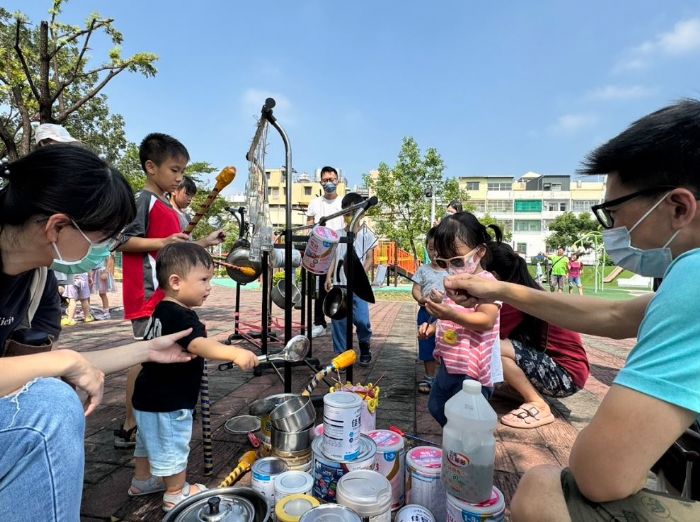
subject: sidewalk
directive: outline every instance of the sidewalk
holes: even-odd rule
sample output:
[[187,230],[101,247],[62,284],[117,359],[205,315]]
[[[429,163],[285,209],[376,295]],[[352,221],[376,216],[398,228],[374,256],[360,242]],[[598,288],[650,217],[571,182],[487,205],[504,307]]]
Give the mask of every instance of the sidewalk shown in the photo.
[[[499,425],[497,432],[496,483],[509,501],[521,475],[532,466],[544,463],[566,465],[570,449],[578,430],[587,424],[633,343],[590,337],[586,337],[592,372],[585,389],[570,398],[552,401],[557,419],[553,424],[532,430],[520,430]],[[385,429],[394,424],[406,432],[440,443],[441,429],[427,411],[427,396],[416,393],[416,385],[423,377],[422,363],[416,362],[415,318],[416,308],[413,302],[380,300],[370,308],[373,328],[373,363],[367,368],[355,367],[355,382],[378,382],[382,389],[376,427]],[[125,371],[106,377],[104,403],[88,419],[86,431],[86,466],[82,511],[82,520],[161,520],[160,495],[130,499],[126,492],[132,475],[131,450],[114,449],[112,430],[118,428],[124,414],[124,392],[126,375]],[[208,477],[203,475],[201,425],[196,421],[187,480],[215,486],[228,474],[244,451],[250,449],[246,439],[226,433],[223,423],[235,415],[248,413],[248,405],[258,398],[284,391],[282,384],[272,369],[259,377],[238,370],[218,371],[216,364],[211,364],[209,372],[214,454],[214,474]],[[111,320],[78,325],[64,330],[59,343],[83,352],[131,342],[131,325],[113,311]],[[209,336],[223,340],[232,332],[235,291],[229,288],[214,287],[206,305],[197,312],[207,325]],[[241,310],[244,322],[260,321],[260,292],[244,290],[241,294]],[[313,354],[323,365],[333,357],[330,334],[313,340]],[[312,375],[306,367],[293,368],[293,391],[300,392]],[[495,399],[492,404],[500,415],[518,405]],[[119,294],[110,294],[113,307],[121,304]],[[284,313],[273,304],[273,316],[282,319]],[[320,397],[326,391],[322,382],[315,395]],[[249,475],[242,478],[239,485],[249,484]]]

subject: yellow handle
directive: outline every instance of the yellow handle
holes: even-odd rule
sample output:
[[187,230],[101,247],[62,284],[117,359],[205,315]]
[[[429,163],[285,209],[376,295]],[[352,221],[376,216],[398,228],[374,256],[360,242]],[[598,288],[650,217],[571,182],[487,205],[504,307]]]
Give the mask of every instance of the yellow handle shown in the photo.
[[346,368],[353,365],[357,360],[357,353],[353,350],[347,350],[334,358],[331,362],[334,368],[339,369]]

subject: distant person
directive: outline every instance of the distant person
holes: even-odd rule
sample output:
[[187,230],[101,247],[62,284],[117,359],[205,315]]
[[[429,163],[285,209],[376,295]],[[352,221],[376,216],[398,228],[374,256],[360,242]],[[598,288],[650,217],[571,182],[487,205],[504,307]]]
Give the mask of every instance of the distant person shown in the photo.
[[583,263],[579,259],[579,254],[572,254],[569,261],[569,270],[567,275],[568,279],[568,289],[569,293],[572,293],[572,287],[577,287],[579,295],[583,295],[583,290],[582,279],[584,268]]
[[[307,226],[319,223],[320,219],[338,212],[342,210],[341,204],[342,200],[338,195],[337,190],[339,179],[337,170],[330,166],[325,166],[321,169],[320,178],[320,183],[323,189],[323,194],[310,202],[307,212]],[[325,275],[319,277],[319,283],[314,308],[314,317],[312,331],[313,338],[326,334],[327,323],[323,309],[323,303],[326,297],[325,280]],[[336,217],[326,222],[325,226],[337,232],[341,232],[344,228],[344,222],[342,217]]]
[[81,143],[70,134],[63,126],[57,124],[46,123],[37,125],[34,131],[35,144],[39,147],[60,143]]
[[77,325],[75,318],[78,303],[80,303],[82,309],[84,322],[88,323],[95,320],[91,313],[90,304],[90,296],[91,276],[87,273],[79,273],[73,275],[72,282],[65,284],[65,296],[68,300],[68,305],[66,315],[61,321],[61,327],[67,327]]
[[568,271],[568,265],[569,261],[564,252],[563,246],[557,249],[556,255],[549,256],[551,273],[550,278],[550,286],[553,291],[563,293],[566,282]]
[[95,319],[106,320],[111,319],[111,315],[109,301],[108,293],[115,291],[114,280],[114,271],[115,263],[113,254],[110,254],[107,259],[94,269],[91,274],[92,284],[92,292],[98,294],[100,298],[102,307],[102,313]]
[[448,205],[446,211],[447,214],[450,215],[457,213],[463,212],[463,207],[462,203],[458,200],[452,200]]
[[173,208],[177,213],[180,220],[182,231],[186,229],[192,217],[187,211],[194,197],[197,193],[197,187],[193,180],[188,176],[184,175],[181,182],[176,190],[171,193],[170,198],[170,202]]

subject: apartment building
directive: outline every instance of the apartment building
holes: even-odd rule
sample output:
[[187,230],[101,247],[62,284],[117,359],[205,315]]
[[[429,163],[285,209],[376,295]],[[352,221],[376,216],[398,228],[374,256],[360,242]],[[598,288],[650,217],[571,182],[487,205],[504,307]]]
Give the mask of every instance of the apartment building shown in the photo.
[[549,233],[549,227],[554,220],[565,212],[571,211],[578,214],[590,211],[591,206],[603,201],[605,188],[604,177],[591,177],[573,179],[567,175],[541,175],[531,171],[518,179],[511,177],[459,177],[460,186],[468,192],[469,196],[468,204],[474,208],[477,216],[490,215],[503,224],[508,231],[512,232],[512,245],[516,251],[526,256],[533,256],[546,250],[545,240]]

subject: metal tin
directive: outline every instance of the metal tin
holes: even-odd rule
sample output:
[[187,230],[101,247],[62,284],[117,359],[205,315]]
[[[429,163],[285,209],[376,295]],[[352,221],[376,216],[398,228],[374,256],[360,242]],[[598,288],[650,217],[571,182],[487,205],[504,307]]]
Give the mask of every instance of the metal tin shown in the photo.
[[291,495],[300,494],[311,494],[313,483],[313,478],[309,473],[301,471],[287,471],[276,476],[274,480],[275,498],[277,502],[281,499]]
[[289,471],[300,471],[311,472],[312,466],[312,452],[310,448],[307,452],[294,456],[287,456],[287,454],[280,454],[280,452],[276,450],[272,450],[272,455],[280,458],[286,462]]
[[[271,518],[271,512],[269,504],[261,494],[248,487],[234,487],[232,488],[221,488],[203,491],[186,499],[179,503],[169,512],[165,516],[162,522],[201,522],[205,521],[238,522],[242,520],[246,522],[268,522]],[[252,506],[253,512],[250,517],[241,519],[239,509],[233,509],[236,505],[247,512],[247,506]],[[219,514],[211,513],[209,502],[214,498],[219,498]],[[222,514],[227,516],[224,518],[216,518]]]
[[313,469],[312,474],[314,478],[313,495],[320,500],[328,502],[335,502],[337,483],[340,478],[351,470],[366,469],[376,470],[376,445],[372,439],[365,435],[361,435],[359,455],[355,460],[345,461],[331,458],[323,452],[322,438],[315,438],[312,444],[313,456]]
[[328,227],[317,225],[312,230],[309,236],[306,248],[302,260],[302,266],[308,271],[317,275],[327,274],[334,257],[333,254],[339,242],[339,237],[337,233]]
[[500,490],[494,486],[490,498],[482,503],[472,504],[458,499],[449,494],[446,495],[447,499],[446,509],[447,511],[447,522],[503,522],[505,519],[505,502],[504,497]]
[[325,504],[314,508],[302,515],[298,522],[363,522],[361,517],[351,509],[345,506],[334,504]]
[[396,514],[394,522],[436,522],[434,517],[428,509],[422,506],[415,504],[409,504],[400,509]]
[[303,494],[296,494],[285,497],[277,502],[275,512],[278,522],[298,522],[303,514],[320,505],[320,502],[312,496]]
[[340,391],[339,392],[329,393],[324,396],[323,422],[324,428],[323,439],[323,451],[326,456],[341,460],[353,460],[359,456],[360,423],[362,404],[362,400],[356,393]]
[[270,415],[273,409],[283,402],[298,395],[289,393],[283,393],[269,396],[252,402],[249,407],[249,414],[259,417],[261,422],[260,433],[260,438],[264,445],[271,446],[271,422]]
[[429,509],[437,520],[445,520],[446,492],[441,480],[442,460],[442,450],[436,447],[424,446],[419,446],[407,452],[406,457],[406,504],[417,504]]
[[274,478],[287,470],[287,465],[282,459],[275,457],[268,457],[255,461],[251,469],[252,473],[251,485],[254,490],[262,494],[267,500],[270,506],[274,507],[275,500],[274,489]]
[[372,470],[356,470],[346,474],[338,480],[337,491],[337,503],[351,508],[356,512],[367,522],[391,522],[392,490],[390,482],[382,474]]
[[394,432],[387,430],[374,430],[367,433],[368,436],[374,440],[377,445],[377,452],[376,456],[377,470],[380,473],[390,481],[392,488],[392,510],[396,510],[404,504],[405,496],[405,460],[404,441],[403,437]]
[[313,426],[316,416],[316,412],[309,396],[302,396],[296,395],[286,400],[273,409],[270,415],[272,426],[278,430],[286,432],[299,432]]

